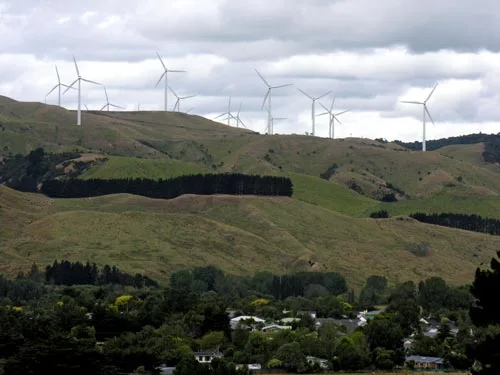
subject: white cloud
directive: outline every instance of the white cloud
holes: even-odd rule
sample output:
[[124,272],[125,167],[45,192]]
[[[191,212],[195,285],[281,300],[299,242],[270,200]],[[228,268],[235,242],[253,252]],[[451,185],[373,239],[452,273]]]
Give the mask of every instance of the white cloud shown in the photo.
[[[500,30],[500,6],[491,0],[478,2],[389,0],[382,2],[367,0],[298,0],[292,1],[186,0],[140,2],[135,0],[86,1],[84,6],[75,0],[8,0],[0,3],[0,94],[22,100],[43,102],[46,93],[57,83],[53,65],[58,66],[62,81],[69,85],[76,77],[72,56],[76,56],[82,77],[106,84],[111,103],[136,110],[139,101],[143,110],[163,109],[163,87],[154,87],[163,70],[155,52],[160,54],[169,69],[185,70],[187,73],[169,74],[169,83],[179,95],[197,95],[180,105],[185,109],[194,107],[194,112],[212,118],[227,110],[228,95],[233,97],[233,111],[243,102],[241,116],[252,129],[263,132],[266,124],[266,113],[260,109],[266,88],[255,72],[256,67],[273,86],[291,82],[294,86],[273,91],[273,116],[288,118],[275,123],[276,133],[302,133],[311,131],[311,102],[296,90],[300,88],[315,96],[332,89],[336,97],[336,110],[351,109],[340,118],[345,125],[336,129],[338,137],[349,136],[411,140],[421,139],[421,107],[401,104],[401,100],[424,100],[434,85],[440,83],[427,105],[437,125],[428,127],[428,139],[475,131],[500,132],[500,43],[496,36]],[[106,102],[102,88],[85,83],[82,90],[83,99],[89,108],[98,109]],[[317,117],[317,136],[328,135],[328,117]],[[64,107],[76,109],[76,94],[69,92],[62,97]],[[57,92],[46,98],[49,103],[57,103]],[[321,99],[322,104],[329,105],[332,95]],[[169,107],[173,106],[175,99],[169,92]]]

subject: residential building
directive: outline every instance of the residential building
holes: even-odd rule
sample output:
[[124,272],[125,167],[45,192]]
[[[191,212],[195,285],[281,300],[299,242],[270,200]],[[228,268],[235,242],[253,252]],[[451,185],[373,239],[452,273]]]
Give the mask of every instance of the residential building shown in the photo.
[[442,369],[444,366],[444,360],[439,357],[429,357],[414,355],[407,357],[405,362],[407,366],[417,369]]
[[211,363],[211,361],[215,358],[221,358],[223,357],[222,353],[217,350],[212,350],[214,351],[202,351],[194,352],[195,359],[199,362],[202,363]]
[[256,325],[261,324],[263,325],[265,322],[265,320],[258,317],[252,316],[248,316],[242,315],[244,316],[240,316],[230,319],[230,325],[233,330],[237,328],[239,324],[242,328],[255,328]]
[[285,325],[271,324],[272,325],[268,325],[261,328],[261,332],[266,333],[271,333],[276,332],[282,330],[291,330],[292,328],[292,326]]

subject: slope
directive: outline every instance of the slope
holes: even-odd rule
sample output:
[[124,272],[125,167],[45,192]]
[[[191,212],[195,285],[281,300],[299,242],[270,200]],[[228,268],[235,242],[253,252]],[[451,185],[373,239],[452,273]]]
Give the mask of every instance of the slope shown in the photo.
[[[15,192],[0,186],[1,220],[10,231],[1,233],[0,272],[14,273],[27,268],[35,261],[39,264],[47,264],[56,258],[117,264],[121,269],[131,272],[143,272],[164,282],[171,271],[189,266],[214,264],[228,272],[241,274],[264,270],[279,272],[295,270],[323,270],[338,271],[345,275],[351,285],[358,290],[368,275],[377,274],[387,275],[392,282],[438,275],[455,284],[469,282],[478,264],[488,261],[500,245],[500,238],[474,233],[422,224],[412,220],[400,218],[386,220],[356,219],[300,201],[288,198],[216,196],[184,196],[167,201],[128,195],[118,195],[87,199],[52,200],[39,196]],[[32,219],[14,223],[7,221],[6,212],[17,208],[19,213],[32,212]],[[425,257],[414,256],[409,249],[426,241],[431,250]]]

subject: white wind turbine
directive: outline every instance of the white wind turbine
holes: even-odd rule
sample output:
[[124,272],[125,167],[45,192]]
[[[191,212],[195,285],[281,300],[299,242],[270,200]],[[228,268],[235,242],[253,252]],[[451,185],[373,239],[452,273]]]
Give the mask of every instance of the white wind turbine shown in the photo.
[[261,79],[268,88],[268,89],[264,98],[263,103],[261,109],[266,105],[266,99],[267,99],[268,121],[268,123],[266,131],[268,134],[273,134],[272,123],[272,100],[271,98],[272,94],[272,90],[275,89],[290,86],[292,86],[292,84],[287,84],[275,86],[271,86],[259,72],[258,72],[256,68],[255,70]]
[[124,109],[125,108],[111,103],[110,104],[106,88],[107,87],[103,86],[105,94],[106,100],[106,104],[102,107],[101,107],[100,111],[103,111],[107,106],[107,111],[109,111],[110,106],[116,108]]
[[300,89],[298,89],[302,94],[306,96],[312,100],[312,110],[311,114],[312,122],[312,134],[314,137],[315,133],[315,116],[316,118],[315,109],[315,101],[331,93],[331,91],[329,91],[317,97],[313,97],[308,94],[302,90]]
[[61,106],[61,87],[65,87],[68,88],[69,86],[65,84],[61,83],[60,76],[58,70],[57,65],[55,65],[56,75],[57,75],[58,83],[46,94],[45,98],[45,102],[48,95],[50,95],[57,87],[58,89],[58,106]]
[[270,134],[274,134],[274,122],[278,120],[285,120],[288,118],[281,117],[277,118],[273,117],[271,117],[271,127],[272,133]]
[[237,113],[236,117],[232,116],[235,120],[236,122],[236,126],[238,129],[240,124],[245,128],[247,128],[243,121],[241,120],[240,115],[242,104],[242,102],[241,101],[237,112]]
[[349,112],[349,110],[345,110],[337,113],[333,113],[333,107],[335,102],[335,98],[334,96],[331,105],[329,109],[322,104],[321,102],[319,103],[323,108],[326,112],[319,114],[318,116],[329,114],[329,138],[334,139],[335,137],[335,121],[336,121],[340,124],[342,124],[338,118],[336,117],[344,113]]
[[433,94],[439,83],[436,83],[436,84],[424,102],[408,101],[401,101],[401,103],[416,104],[422,105],[423,107],[423,132],[422,151],[425,152],[426,150],[426,115],[428,115],[430,120],[434,125],[434,122],[427,107],[427,102]]
[[173,89],[169,86],[170,91],[172,92],[177,99],[174,106],[173,111],[176,111],[176,108],[179,113],[180,111],[180,101],[186,99],[191,98],[196,96],[197,95],[192,95],[181,97],[179,97]]
[[78,78],[63,92],[63,94],[67,92],[70,88],[72,88],[75,83],[78,83],[78,100],[77,119],[77,125],[80,126],[81,124],[81,81],[83,81],[97,85],[101,85],[101,84],[81,77],[75,57],[73,55],[73,58]]
[[182,70],[176,70],[168,69],[164,63],[158,52],[157,51],[157,55],[163,67],[164,71],[157,82],[155,87],[157,87],[163,78],[164,76],[164,111],[167,111],[168,105],[168,74],[169,72],[173,73],[177,73],[186,72]]
[[[221,114],[215,117],[214,120],[215,120],[226,115],[227,115],[227,126],[230,126],[230,122],[231,118],[235,118],[234,117],[231,112],[231,96],[229,96],[228,107],[228,111]],[[223,120],[224,122],[224,119]]]

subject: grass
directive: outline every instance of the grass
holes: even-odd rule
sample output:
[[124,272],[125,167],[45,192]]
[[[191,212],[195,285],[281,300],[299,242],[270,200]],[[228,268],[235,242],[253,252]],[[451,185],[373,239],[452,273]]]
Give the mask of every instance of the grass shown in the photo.
[[[184,196],[171,200],[157,200],[129,195],[106,196],[89,199],[48,199],[41,196],[16,192],[0,186],[2,207],[0,218],[9,232],[1,234],[0,271],[12,274],[27,268],[34,262],[43,265],[50,263],[55,259],[88,260],[103,264],[117,264],[121,269],[131,272],[144,272],[164,282],[172,271],[191,266],[213,264],[230,273],[246,274],[261,270],[284,272],[295,270],[337,271],[344,274],[350,284],[358,291],[367,277],[374,274],[386,275],[393,283],[410,279],[416,280],[439,275],[454,285],[470,282],[477,266],[493,257],[500,244],[499,237],[422,224],[412,220],[378,220],[349,217],[305,202],[288,198],[216,196]],[[408,252],[408,245],[426,241],[433,250],[429,256],[420,258]],[[13,212],[20,216],[29,212],[33,216],[28,220],[10,222],[15,215],[5,216]]]
[[144,159],[129,157],[120,157],[112,156],[105,163],[98,165],[83,173],[79,178],[88,179],[93,178],[110,179],[129,178],[129,177],[158,179],[161,178],[171,178],[186,174],[208,173],[209,170],[197,164],[175,160],[151,159]]

